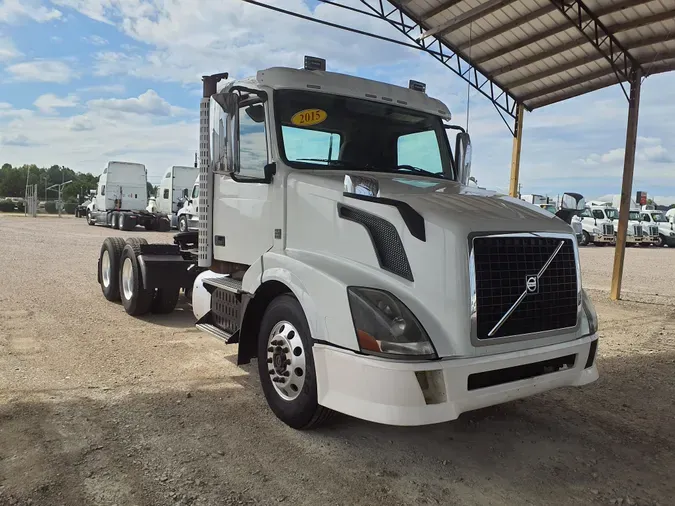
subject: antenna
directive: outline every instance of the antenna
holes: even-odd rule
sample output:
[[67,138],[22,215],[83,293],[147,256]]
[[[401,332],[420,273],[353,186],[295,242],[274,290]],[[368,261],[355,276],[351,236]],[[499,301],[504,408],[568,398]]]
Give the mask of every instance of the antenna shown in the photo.
[[[466,122],[466,132],[469,133],[469,124],[470,102],[470,85],[468,80],[467,83],[467,99]],[[469,43],[469,61],[471,61],[472,49],[472,34],[473,20],[470,24]]]

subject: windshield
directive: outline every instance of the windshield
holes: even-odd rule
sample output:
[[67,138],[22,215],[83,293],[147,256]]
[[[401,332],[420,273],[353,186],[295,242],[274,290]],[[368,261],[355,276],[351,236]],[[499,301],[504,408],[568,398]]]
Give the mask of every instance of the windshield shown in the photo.
[[612,208],[607,208],[605,211],[607,217],[611,220],[617,219],[618,221],[619,215],[619,214],[617,210]]
[[339,168],[380,172],[408,173],[454,179],[451,152],[442,121],[440,117],[383,103],[306,91],[282,90],[275,93],[276,112],[280,125],[280,150],[283,158],[291,166],[298,169]]
[[654,222],[667,222],[667,220],[663,214],[659,213],[650,214],[651,217]]
[[556,206],[552,204],[547,204],[541,206],[543,209],[551,213],[555,214],[556,212]]
[[629,214],[629,220],[634,221],[640,221],[640,213],[637,211],[630,211]]

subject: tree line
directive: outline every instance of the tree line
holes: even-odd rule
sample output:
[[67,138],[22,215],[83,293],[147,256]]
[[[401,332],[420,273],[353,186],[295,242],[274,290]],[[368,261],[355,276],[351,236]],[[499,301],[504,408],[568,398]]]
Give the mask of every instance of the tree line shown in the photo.
[[[38,200],[58,200],[58,187],[48,189],[53,185],[68,181],[72,182],[63,187],[62,198],[63,202],[75,202],[82,203],[89,191],[97,189],[98,177],[89,173],[81,173],[64,166],[54,165],[48,168],[40,167],[34,164],[26,164],[15,168],[10,163],[4,163],[0,169],[0,199],[8,197],[24,197],[26,185],[37,184],[37,190]],[[155,194],[155,189],[151,183],[147,183],[148,196]]]

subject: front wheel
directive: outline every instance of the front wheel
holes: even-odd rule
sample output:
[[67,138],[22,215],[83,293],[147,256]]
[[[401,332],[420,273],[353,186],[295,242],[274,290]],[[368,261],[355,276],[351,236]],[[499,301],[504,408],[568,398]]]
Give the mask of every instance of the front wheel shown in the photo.
[[88,225],[93,226],[94,226],[96,222],[95,221],[92,216],[90,211],[89,210],[86,217]]
[[187,232],[188,230],[188,220],[186,215],[182,215],[179,217],[178,228],[180,232]]
[[318,404],[316,376],[312,350],[312,343],[308,324],[302,308],[296,298],[289,294],[283,294],[274,299],[267,308],[262,321],[258,338],[258,366],[261,385],[268,404],[277,417],[292,428],[299,429],[310,429],[318,426],[328,420],[333,411]]
[[590,235],[588,232],[584,231],[582,233],[582,238],[580,244],[580,246],[585,246],[589,244],[591,240]]
[[665,242],[663,237],[660,234],[656,239],[654,243],[654,246],[658,247],[662,247],[665,246]]

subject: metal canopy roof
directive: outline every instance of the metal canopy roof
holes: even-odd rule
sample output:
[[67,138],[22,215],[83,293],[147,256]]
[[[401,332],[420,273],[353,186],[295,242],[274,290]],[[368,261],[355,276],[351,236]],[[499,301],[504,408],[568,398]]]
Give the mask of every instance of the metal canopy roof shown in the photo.
[[675,69],[675,2],[670,0],[462,0],[390,0],[423,29],[421,40],[433,37],[454,51],[515,100],[531,110],[621,82],[629,81],[630,71],[640,69],[643,76]]

